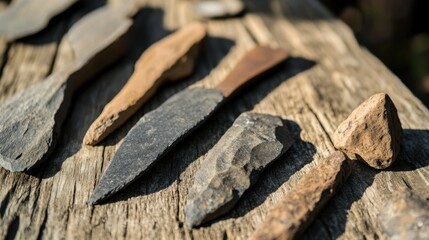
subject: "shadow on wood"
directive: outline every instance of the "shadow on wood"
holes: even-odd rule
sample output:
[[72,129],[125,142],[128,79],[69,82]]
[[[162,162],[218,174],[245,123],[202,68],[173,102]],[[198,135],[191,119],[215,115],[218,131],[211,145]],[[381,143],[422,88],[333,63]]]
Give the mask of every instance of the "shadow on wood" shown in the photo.
[[390,168],[387,170],[394,171],[410,171],[424,167],[429,166],[429,130],[411,129],[404,129],[403,134],[403,139],[401,143],[401,149],[398,156],[397,162]]
[[[190,136],[180,143],[147,173],[111,198],[105,203],[112,203],[120,201],[125,201],[130,198],[146,195],[160,191],[170,186],[177,181],[178,184],[182,178],[182,174],[191,163],[205,154],[216,143],[232,124],[237,117],[243,112],[250,110],[274,89],[286,80],[299,73],[307,70],[315,65],[315,62],[295,57],[290,57],[283,63],[268,73],[256,79],[254,84],[248,88],[238,97],[234,97],[227,103],[205,123]],[[197,146],[193,149],[189,149],[189,146]],[[294,126],[288,126],[293,130]],[[170,174],[175,172],[178,174]]]
[[271,3],[267,5],[266,0],[245,0],[246,8],[253,13],[256,13],[264,15],[273,15],[279,18],[279,13],[285,14],[289,19],[299,21],[308,21],[323,20],[334,21],[337,19],[335,17],[327,13],[329,12],[322,4],[317,1],[307,0],[286,0],[268,1]]

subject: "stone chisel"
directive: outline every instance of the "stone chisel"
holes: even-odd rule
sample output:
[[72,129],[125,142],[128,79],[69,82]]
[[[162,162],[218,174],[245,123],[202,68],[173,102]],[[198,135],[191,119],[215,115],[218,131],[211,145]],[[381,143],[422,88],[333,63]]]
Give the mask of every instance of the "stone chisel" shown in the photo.
[[52,17],[64,11],[79,0],[15,0],[6,9],[0,12],[0,34],[0,38],[2,37],[6,39],[6,41],[11,41],[37,32],[45,28]]
[[126,34],[132,23],[131,19],[125,17],[121,10],[108,7],[103,7],[88,14],[73,26],[63,39],[60,48],[72,52],[74,58],[70,63],[38,83],[31,86],[7,99],[0,107],[0,166],[14,172],[28,170],[45,159],[54,147],[59,134],[61,126],[66,117],[73,93],[81,86],[104,68],[116,60],[126,52]]
[[235,93],[244,85],[259,75],[282,62],[287,58],[287,53],[283,50],[257,46],[247,53],[224,80],[214,88],[195,88],[185,90],[173,96],[155,110],[144,115],[129,132],[105,171],[88,202],[92,204],[96,204],[120,190],[142,175],[169,151],[175,145],[193,130],[203,123],[209,116],[213,114],[226,99]]
[[94,145],[98,143],[119,127],[137,111],[150,98],[154,95],[157,90],[164,82],[182,79],[192,73],[199,53],[201,43],[206,35],[206,30],[202,23],[195,22],[186,26],[149,47],[141,56],[135,65],[134,71],[127,83],[111,102],[108,103],[100,115],[92,124],[88,130],[84,138],[84,144],[90,145]]
[[195,176],[194,184],[190,189],[188,194],[185,215],[186,223],[189,227],[193,227],[215,218],[226,213],[231,210],[247,189],[256,183],[262,171],[291,147],[293,140],[287,128],[280,117],[257,113],[247,112],[242,114],[235,120],[233,124],[204,158]]

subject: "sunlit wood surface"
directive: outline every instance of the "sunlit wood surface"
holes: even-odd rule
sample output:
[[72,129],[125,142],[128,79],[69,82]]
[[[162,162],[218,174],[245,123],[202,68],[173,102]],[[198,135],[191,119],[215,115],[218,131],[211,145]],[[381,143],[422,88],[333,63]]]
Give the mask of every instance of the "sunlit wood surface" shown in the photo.
[[[350,178],[308,229],[304,237],[312,239],[363,239],[384,238],[377,216],[394,191],[402,187],[411,189],[425,199],[429,197],[429,112],[398,79],[377,59],[358,44],[349,28],[333,16],[316,0],[247,0],[248,13],[236,18],[206,21],[209,34],[194,75],[187,79],[166,85],[125,125],[96,147],[82,146],[83,137],[90,125],[125,83],[132,72],[135,61],[148,46],[177,28],[195,20],[191,8],[192,1],[180,0],[141,1],[141,9],[134,18],[133,38],[128,55],[87,84],[77,94],[58,146],[46,162],[29,173],[12,173],[0,168],[0,238],[37,239],[126,239],[246,239],[261,222],[271,207],[282,198],[303,174],[323,163],[323,158],[334,151],[331,137],[335,129],[355,107],[374,93],[385,92],[389,94],[397,106],[404,131],[401,153],[395,165],[384,171],[375,170],[356,162]],[[201,86],[212,87],[221,81],[240,58],[256,44],[262,44],[285,49],[292,55],[280,68],[254,84],[223,106],[216,115],[180,144],[144,176],[104,204],[93,207],[85,203],[125,135],[141,116],[157,107],[169,97],[187,87]],[[188,229],[183,223],[186,197],[196,171],[205,155],[242,111],[252,111],[282,116],[296,140],[292,148],[265,171],[256,185],[249,189],[231,212],[197,229]],[[10,43],[0,41],[0,103],[17,91],[31,86],[71,60],[70,53],[59,48],[62,37],[73,24],[87,12],[106,3],[87,0],[77,5],[54,19],[45,30],[35,35]],[[0,9],[6,7],[6,2],[1,2]],[[117,4],[122,1],[116,0],[108,4]]]

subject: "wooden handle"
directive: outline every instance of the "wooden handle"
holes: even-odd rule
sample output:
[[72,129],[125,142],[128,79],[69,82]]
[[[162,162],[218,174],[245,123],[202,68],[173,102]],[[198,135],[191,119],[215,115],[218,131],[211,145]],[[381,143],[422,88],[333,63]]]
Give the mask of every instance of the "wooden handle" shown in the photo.
[[341,185],[347,178],[351,171],[351,166],[350,161],[344,153],[337,151],[324,160],[322,164],[311,171],[302,177],[294,188],[290,190],[287,194],[268,214],[264,221],[255,232],[250,239],[254,240],[285,239],[293,239],[299,236],[307,228],[318,213]]
[[239,90],[239,88],[243,86],[251,80],[275,66],[277,65],[286,59],[288,55],[285,50],[278,49],[274,49],[267,47],[261,46],[257,46],[248,52],[236,66],[232,71],[220,84],[216,86],[216,89],[222,92],[225,97],[229,97],[235,92]]
[[154,44],[144,52],[135,65],[135,70],[127,83],[118,94],[103,110],[100,116],[96,119],[87,132],[84,139],[85,144],[92,145],[96,144],[102,140],[112,132],[119,127],[135,113],[147,100],[151,98],[163,83],[168,80],[176,80],[184,78],[193,72],[196,58],[199,52],[200,44],[206,35],[205,27],[200,23],[193,23],[171,35]]

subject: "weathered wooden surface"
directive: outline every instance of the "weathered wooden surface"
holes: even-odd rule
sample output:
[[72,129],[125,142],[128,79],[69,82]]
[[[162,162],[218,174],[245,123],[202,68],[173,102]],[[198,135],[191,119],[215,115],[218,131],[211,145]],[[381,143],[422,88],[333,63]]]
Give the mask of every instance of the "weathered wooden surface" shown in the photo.
[[[300,177],[334,151],[331,136],[338,125],[363,101],[376,92],[387,92],[397,107],[404,130],[402,149],[394,166],[383,171],[378,171],[359,163],[354,164],[351,176],[306,232],[305,238],[330,239],[385,238],[377,218],[387,199],[400,187],[411,188],[424,199],[429,198],[429,112],[380,61],[359,46],[348,27],[328,14],[316,0],[298,0],[246,1],[251,12],[239,18],[207,21],[209,37],[195,74],[188,79],[166,86],[123,127],[107,138],[99,147],[81,146],[83,136],[92,122],[101,112],[105,104],[114,97],[131,74],[133,65],[143,50],[170,31],[192,21],[190,1],[180,0],[153,0],[141,2],[144,7],[136,17],[136,34],[132,52],[108,71],[94,79],[78,93],[57,148],[45,163],[30,173],[12,173],[0,168],[0,238],[35,239],[39,237],[47,239],[76,238],[137,238],[198,239],[247,238],[261,222],[271,207],[281,199]],[[191,136],[177,146],[145,176],[105,204],[93,207],[85,203],[113,155],[120,141],[135,122],[146,112],[158,106],[173,94],[192,84],[212,87],[221,81],[240,57],[256,43],[283,47],[293,55],[278,72],[267,77],[221,108],[219,112]],[[287,120],[288,127],[297,139],[292,148],[262,174],[258,182],[248,190],[230,213],[197,229],[190,230],[183,224],[186,197],[196,171],[203,157],[229,127],[241,111],[252,110],[256,112],[278,115]],[[77,9],[72,15],[49,26],[47,30],[30,38],[8,44],[0,41],[0,74],[0,104],[14,92],[41,80],[71,58],[66,52],[57,51],[58,42],[70,26],[88,10]]]

